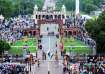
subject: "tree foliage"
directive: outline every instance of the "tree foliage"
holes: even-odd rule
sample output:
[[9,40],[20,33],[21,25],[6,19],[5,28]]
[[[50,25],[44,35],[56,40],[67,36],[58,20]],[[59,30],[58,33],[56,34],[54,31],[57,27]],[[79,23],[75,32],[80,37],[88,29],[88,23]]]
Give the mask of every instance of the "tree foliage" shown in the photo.
[[8,51],[11,47],[10,46],[6,41],[0,40],[0,53],[5,52],[3,51]]
[[4,15],[6,17],[10,17],[13,13],[14,9],[13,11],[14,8],[12,2],[8,0],[9,1],[5,0],[0,0],[0,14]]
[[[16,16],[20,14],[32,14],[33,10],[35,4],[37,4],[39,8],[39,10],[41,10],[44,3],[44,0],[0,0],[0,14],[2,14],[6,17]],[[90,13],[90,12],[95,10],[99,8],[101,4],[104,4],[105,2],[105,0],[80,0],[80,10],[83,12]],[[56,6],[57,10],[60,10],[63,4],[64,5],[65,5],[67,9],[67,11],[75,11],[75,0],[56,0]]]
[[105,54],[105,12],[104,12],[95,20],[91,20],[87,21],[86,26],[86,28],[92,38],[96,41],[97,45],[97,52],[102,53],[104,52]]
[[0,0],[0,14],[4,15],[6,17],[16,16],[20,14],[23,14],[21,15],[26,14],[24,15],[28,14],[32,14],[33,12],[33,11],[35,4],[38,5],[40,11],[43,5],[44,1],[45,0]]
[[56,8],[57,10],[61,10],[62,5],[65,5],[68,11],[74,11],[75,9],[75,0],[57,0],[56,4]]
[[[89,13],[92,11],[96,10],[96,9],[100,8],[101,5],[105,3],[105,0],[80,0],[80,9],[82,12]],[[57,0],[57,9],[60,9],[63,4],[65,5],[68,11],[73,11],[71,10],[75,11],[75,1],[77,0]]]

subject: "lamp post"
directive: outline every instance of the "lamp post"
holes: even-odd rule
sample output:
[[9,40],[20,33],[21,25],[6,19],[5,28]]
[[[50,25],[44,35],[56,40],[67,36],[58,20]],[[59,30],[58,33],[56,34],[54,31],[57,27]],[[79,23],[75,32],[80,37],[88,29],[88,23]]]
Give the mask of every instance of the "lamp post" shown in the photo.
[[48,74],[50,74],[50,59],[51,55],[50,48],[50,36],[49,39],[49,45],[48,56]]

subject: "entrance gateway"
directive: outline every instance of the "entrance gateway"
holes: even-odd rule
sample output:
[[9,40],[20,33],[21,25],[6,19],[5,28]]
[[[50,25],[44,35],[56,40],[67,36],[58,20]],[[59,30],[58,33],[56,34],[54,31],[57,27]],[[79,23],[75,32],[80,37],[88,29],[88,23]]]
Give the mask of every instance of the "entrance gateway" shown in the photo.
[[[38,38],[39,40],[40,38],[40,37],[44,35],[44,36],[48,35],[52,35],[53,34],[55,36],[60,37],[60,45],[58,46],[61,46],[61,51],[64,51],[64,47],[63,42],[64,44],[63,38],[65,37],[74,36],[72,37],[77,37],[77,35],[82,35],[84,34],[83,30],[81,30],[80,26],[79,28],[77,23],[74,19],[75,23],[71,24],[71,26],[69,27],[65,26],[67,25],[67,19],[66,15],[67,17],[66,12],[66,8],[63,4],[60,11],[56,11],[55,8],[55,2],[57,1],[53,0],[45,0],[45,2],[42,10],[40,12],[38,9],[37,5],[35,5],[32,17],[33,21],[34,19],[35,27],[28,29],[24,30],[24,34],[28,34],[26,35],[30,34]],[[78,15],[79,13],[79,0],[76,0],[76,10],[75,15],[78,16],[80,15]],[[55,25],[56,29],[55,31],[53,27],[52,29],[51,26],[54,27]],[[93,53],[94,52],[96,52],[92,50],[92,52],[94,55],[96,53]],[[39,42],[38,47],[40,44]],[[52,40],[50,39],[49,39],[50,41]],[[44,41],[47,42],[49,41]],[[43,47],[43,45],[41,46]],[[41,48],[43,49],[45,48]]]
[[[47,37],[46,36],[48,35],[48,42],[47,40],[49,46],[49,44],[53,45],[54,44],[49,43],[49,38],[50,38],[50,42],[51,42],[52,39],[51,38],[54,38],[58,36],[59,37],[61,37],[59,42],[62,43],[63,43],[62,40],[64,33],[63,25],[65,24],[66,14],[65,6],[63,4],[62,9],[61,11],[55,11],[53,7],[49,7],[45,8],[44,6],[44,10],[40,11],[38,11],[38,8],[36,4],[34,8],[33,16],[32,16],[34,20],[36,25],[37,25],[39,32],[39,34],[37,36],[39,39],[41,35],[42,36],[46,38],[42,38],[41,40],[42,42],[46,41],[45,42],[47,41],[43,40],[42,39],[46,39]],[[48,47],[41,44],[42,45],[42,49],[46,52],[45,53],[49,52],[44,50],[48,49],[49,51],[49,48],[51,51],[55,49],[53,47],[51,50],[50,48],[53,46]],[[57,42],[55,39],[56,43],[57,45]],[[45,48],[43,47],[47,47]],[[51,35],[53,36],[50,36]],[[54,43],[55,45],[55,42]]]
[[[53,3],[51,7],[50,5],[48,6],[45,5],[42,11],[38,11],[38,9],[37,5],[35,5],[32,18],[34,19],[36,26],[37,30],[36,28],[36,32],[35,37],[36,35],[39,39],[42,34],[42,31],[43,31],[42,28],[44,29],[46,27],[42,27],[44,26],[49,24],[51,27],[51,25],[55,25],[55,23],[58,27],[57,26],[58,30],[58,33],[55,33],[53,29],[54,35],[55,35],[60,37],[60,41],[61,49],[60,47],[61,51],[64,50],[63,47],[63,37],[67,34],[65,33],[69,33],[73,36],[75,36],[79,33],[81,33],[78,31],[81,31],[77,28],[79,27],[72,26],[74,27],[66,28],[65,24],[66,20],[66,8],[63,4],[61,10],[62,11],[57,11],[55,10],[55,6],[53,6]],[[43,33],[47,35],[50,33],[46,31],[45,31]],[[49,27],[48,29],[50,30]],[[42,46],[43,48],[43,45]]]

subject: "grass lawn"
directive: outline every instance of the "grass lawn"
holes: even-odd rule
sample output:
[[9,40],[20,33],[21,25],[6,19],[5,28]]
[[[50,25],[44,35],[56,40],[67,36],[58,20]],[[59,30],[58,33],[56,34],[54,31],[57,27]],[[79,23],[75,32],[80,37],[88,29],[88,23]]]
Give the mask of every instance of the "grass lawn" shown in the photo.
[[[87,46],[85,43],[79,40],[77,40],[73,38],[65,38],[64,41],[64,50],[66,50],[68,52],[75,52],[80,54],[84,54],[87,53],[87,54],[91,53],[91,49],[88,47],[79,47],[80,46]],[[74,47],[70,48],[71,47],[65,47],[68,46],[78,46],[78,47]]]
[[68,52],[75,52],[79,54],[87,54],[91,53],[90,48],[86,47],[80,47],[68,48],[65,47],[64,50],[66,50]]
[[32,39],[29,39],[25,42],[23,39],[19,40],[12,44],[14,45],[11,46],[24,46],[26,44],[29,46],[36,46],[36,42],[37,43],[35,38],[30,38]]
[[82,42],[82,41],[74,39],[75,38],[65,38],[64,41],[64,46],[86,46],[85,43]]
[[32,53],[34,53],[38,50],[36,49],[37,41],[35,38],[30,38],[32,39],[27,39],[29,40],[25,41],[22,39],[17,41],[11,45],[11,49],[10,49],[9,53],[14,55],[19,54],[17,55],[22,55],[24,51],[24,47],[22,47],[26,45],[30,47],[26,47],[28,48],[26,49]]

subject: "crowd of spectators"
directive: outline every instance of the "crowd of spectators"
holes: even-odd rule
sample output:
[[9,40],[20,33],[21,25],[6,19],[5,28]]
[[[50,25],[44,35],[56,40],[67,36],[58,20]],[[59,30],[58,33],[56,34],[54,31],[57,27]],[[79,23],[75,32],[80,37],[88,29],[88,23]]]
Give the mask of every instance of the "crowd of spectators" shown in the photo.
[[84,18],[81,16],[74,18],[76,17],[67,16],[66,23],[65,24],[67,28],[76,27],[80,30],[81,34],[80,32],[76,37],[76,39],[83,41],[83,42],[92,48],[94,48],[96,46],[96,42],[89,36],[85,28],[85,24],[87,20],[84,16]]
[[[6,40],[7,41],[11,43],[21,38],[23,37],[21,36],[24,36],[23,30],[28,28],[35,27],[35,23],[34,22],[31,18],[31,17],[27,15],[21,16],[23,15],[19,15],[18,17],[9,18],[8,20],[6,19],[2,20],[1,18],[0,21],[0,39]],[[68,27],[66,28],[69,28],[75,26],[79,28],[81,30],[81,34],[78,34],[76,38],[82,41],[91,47],[95,47],[96,44],[94,40],[90,38],[86,31],[84,25],[85,27],[86,18],[83,18],[80,16],[76,18],[68,16],[67,17],[65,25]]]
[[35,25],[33,21],[30,16],[26,15],[22,16],[23,15],[19,15],[18,17],[9,18],[8,20],[6,19],[2,19],[4,20],[0,19],[0,39],[1,39],[5,40],[9,42],[13,42],[17,40],[18,39],[23,38],[21,37],[25,34],[23,34],[23,30],[29,28],[33,27]]
[[77,27],[82,28],[80,29],[84,28],[86,20],[87,20],[84,16],[84,18],[81,16],[74,18],[76,17],[67,16],[66,20],[64,21],[66,21],[65,24],[67,27],[67,28],[71,27],[75,27],[73,26]]
[[71,57],[67,55],[64,56],[63,65],[63,70],[64,74],[66,72],[68,72],[68,74],[105,74],[105,55],[104,54],[102,55],[89,55],[88,54],[87,59],[81,59],[82,57],[86,57],[84,56],[79,57],[81,56],[78,57],[77,55],[78,58],[74,58],[75,60],[76,61],[72,61]]
[[25,74],[25,65],[16,63],[2,63],[4,64],[0,64],[0,74]]

